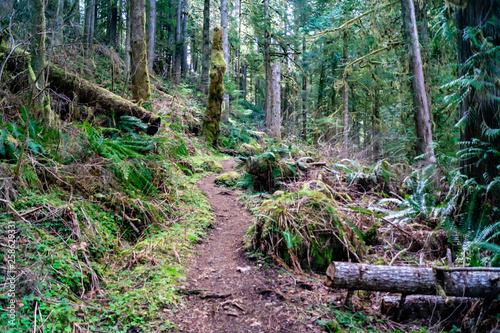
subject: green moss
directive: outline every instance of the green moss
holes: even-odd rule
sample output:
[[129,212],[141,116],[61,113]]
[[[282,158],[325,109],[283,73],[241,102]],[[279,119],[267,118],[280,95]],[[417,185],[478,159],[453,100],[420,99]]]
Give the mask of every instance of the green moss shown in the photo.
[[202,168],[207,171],[212,172],[221,172],[223,169],[221,164],[215,161],[206,161],[202,164]]
[[253,156],[259,154],[262,149],[262,147],[256,143],[254,145],[246,143],[243,143],[239,148],[239,152],[244,156]]
[[217,26],[214,30],[214,37],[212,46],[210,74],[210,80],[208,101],[203,123],[202,133],[206,138],[208,142],[214,146],[218,146],[218,141],[220,134],[220,122],[222,110],[222,105],[224,89],[224,85],[223,81],[226,68],[226,64],[223,56],[222,41],[222,28]]
[[237,172],[230,172],[222,174],[215,178],[215,183],[218,184],[226,186],[234,186],[240,177],[240,174]]

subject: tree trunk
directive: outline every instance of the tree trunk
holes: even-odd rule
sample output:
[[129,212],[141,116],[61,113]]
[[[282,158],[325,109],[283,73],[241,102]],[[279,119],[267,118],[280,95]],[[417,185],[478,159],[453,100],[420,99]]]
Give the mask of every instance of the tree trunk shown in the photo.
[[373,155],[373,161],[377,161],[380,157],[380,102],[379,89],[376,82],[375,84],[373,109],[372,116],[372,133]]
[[345,262],[332,262],[326,272],[325,286],[333,288],[339,288],[351,290],[366,290],[399,293],[410,295],[420,294],[425,295],[433,295],[486,298],[493,297],[500,293],[500,269],[492,269],[488,271],[470,270],[439,269],[402,266],[371,265]]
[[122,42],[123,40],[122,36],[123,26],[123,4],[124,0],[119,0],[119,2],[117,14],[118,19],[117,20],[117,29],[116,46],[118,51],[120,51],[124,49]]
[[107,22],[106,39],[109,45],[115,48],[116,48],[117,34],[117,25],[118,13],[117,0],[108,0],[108,15]]
[[[451,299],[444,297],[428,295],[411,296],[406,297],[403,307],[399,308],[401,296],[384,296],[381,303],[381,313],[385,315],[393,316],[395,317],[399,315],[399,320],[413,320],[419,318],[434,318],[433,323],[443,318],[448,318],[450,317],[459,310],[471,309],[470,308],[473,302],[473,298],[459,297]],[[459,324],[462,318],[458,316],[452,320],[459,320]]]
[[264,7],[265,15],[264,19],[265,23],[264,49],[264,55],[265,77],[265,96],[266,94],[265,103],[265,125],[266,131],[269,131],[271,122],[272,114],[272,78],[270,58],[270,35],[269,26],[270,22],[269,13],[269,0],[264,0]]
[[188,45],[186,40],[187,32],[188,17],[187,13],[188,9],[188,2],[189,1],[185,0],[183,1],[182,12],[183,10],[182,18],[182,22],[181,43],[182,47],[181,48],[181,73],[182,77],[186,77],[187,72],[188,68],[187,60],[188,52]]
[[200,89],[205,95],[207,92],[209,71],[210,65],[210,35],[209,31],[210,27],[210,0],[204,0],[203,23],[203,34],[202,57],[202,69],[200,85]]
[[57,8],[55,16],[55,25],[53,35],[53,43],[52,41],[53,46],[59,46],[62,44],[63,34],[63,29],[64,17],[63,19],[64,13],[64,1],[62,0],[58,0],[57,3]]
[[153,66],[155,58],[155,54],[156,28],[156,0],[149,0],[149,6],[148,29],[149,27],[148,36],[148,71],[152,73],[153,71]]
[[[32,35],[30,49],[30,60],[28,64],[30,85],[36,85],[39,89],[33,89],[33,94],[38,94],[38,90],[42,90],[45,89],[46,83],[46,73],[42,73],[46,66],[46,45],[45,43],[46,37],[45,2],[44,0],[30,0],[31,24],[31,33]],[[38,105],[41,110],[43,122],[47,127],[53,127],[55,124],[55,116],[51,109],[49,93],[44,92],[35,100],[35,104]]]
[[[455,16],[456,26],[459,30],[457,34],[459,73],[459,77],[467,75],[478,75],[474,72],[480,72],[482,77],[485,77],[486,84],[482,82],[482,88],[477,89],[474,85],[467,86],[468,92],[464,91],[459,92],[466,97],[460,104],[461,129],[460,142],[470,142],[474,139],[478,139],[500,150],[500,135],[487,135],[486,130],[492,129],[497,131],[500,127],[500,117],[498,111],[500,107],[500,71],[498,65],[500,61],[498,51],[487,56],[479,52],[485,38],[489,38],[497,48],[500,44],[500,25],[499,21],[500,5],[500,0],[469,0],[466,5],[455,9]],[[478,164],[479,157],[469,157],[461,160],[461,166],[469,177],[475,178],[478,183],[485,184],[499,174],[495,160],[488,160]],[[479,30],[474,37],[468,37],[471,33],[465,33],[465,29]],[[464,65],[472,57],[476,59],[468,66]],[[472,39],[478,40],[475,44]],[[469,147],[464,145],[462,149]],[[491,49],[494,46],[487,46]]]
[[346,153],[348,152],[349,126],[349,112],[348,114],[349,106],[349,97],[348,99],[349,92],[348,75],[346,70],[348,63],[348,36],[346,31],[344,29],[343,36],[343,86],[343,140],[344,148]]
[[272,93],[273,91],[272,106],[272,114],[270,130],[270,137],[276,140],[281,140],[281,132],[280,128],[281,122],[281,79],[280,64],[281,63],[277,62],[272,65],[272,76],[273,86]]
[[423,155],[425,163],[431,163],[435,162],[431,125],[431,120],[428,100],[427,96],[421,55],[413,0],[401,0],[401,8],[402,12],[404,33],[410,57],[410,72],[412,85],[415,123],[417,142],[417,155]]
[[[126,15],[126,29],[125,50],[125,55],[124,59],[128,75],[129,74],[130,76],[130,65],[131,45],[130,40],[131,30],[131,26],[130,22],[131,22],[130,8],[128,8]],[[129,6],[130,4],[130,0],[128,0]]]
[[427,0],[419,0],[415,5],[415,15],[417,24],[417,28],[419,35],[419,42],[422,47],[421,51],[424,74],[426,86],[428,105],[429,112],[432,112],[432,87],[431,83],[432,81],[433,73],[430,69],[430,47],[432,43],[429,37],[428,27],[427,4]]
[[139,103],[146,101],[150,98],[150,84],[147,66],[147,57],[145,35],[145,0],[130,0],[130,6],[131,30],[130,34],[131,52],[131,87],[133,99]]
[[177,3],[176,27],[175,49],[174,53],[175,65],[174,64],[175,81],[178,85],[181,81],[181,62],[182,42],[181,35],[182,29],[182,6],[183,0],[178,0]]
[[[223,53],[225,62],[228,67],[229,65],[229,53],[228,30],[228,17],[227,0],[221,0],[221,5],[220,9],[221,15],[221,24],[223,31],[222,39],[223,41]],[[229,118],[229,95],[225,92],[223,97],[224,103],[224,119],[226,122]]]
[[95,10],[95,0],[86,0],[85,12],[84,25],[84,41],[88,44],[92,44],[94,39],[94,32]]
[[226,64],[223,53],[222,27],[216,27],[214,30],[214,34],[212,46],[209,93],[208,101],[203,123],[203,134],[207,139],[208,142],[214,146],[218,146],[218,141],[220,134],[220,122],[221,118],[224,89],[224,76],[226,69]]

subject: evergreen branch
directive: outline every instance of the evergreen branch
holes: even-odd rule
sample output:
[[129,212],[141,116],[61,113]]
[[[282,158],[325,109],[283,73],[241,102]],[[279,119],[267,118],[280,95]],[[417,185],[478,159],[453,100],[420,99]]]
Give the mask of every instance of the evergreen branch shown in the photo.
[[319,33],[311,38],[316,39],[330,33],[344,30],[345,29],[359,20],[365,16],[366,16],[383,8],[392,6],[400,2],[398,1],[393,1],[370,10],[366,12],[361,14],[354,18],[347,21],[339,27],[333,28],[334,29],[329,29]]

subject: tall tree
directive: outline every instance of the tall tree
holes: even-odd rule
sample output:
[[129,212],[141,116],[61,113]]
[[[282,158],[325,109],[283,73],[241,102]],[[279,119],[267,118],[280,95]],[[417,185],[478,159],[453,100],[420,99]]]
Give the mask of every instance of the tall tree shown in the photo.
[[264,10],[265,14],[264,19],[264,56],[265,78],[265,119],[266,129],[269,131],[271,123],[272,113],[272,78],[271,67],[270,44],[271,35],[270,30],[270,22],[271,22],[269,14],[269,0],[264,0]]
[[349,77],[347,72],[347,68],[349,60],[348,53],[348,35],[346,30],[343,31],[343,92],[343,142],[346,152],[348,147],[349,131],[349,83],[348,81]]
[[475,178],[477,182],[484,183],[500,173],[498,169],[499,159],[493,155],[487,145],[492,146],[498,151],[500,150],[500,62],[500,0],[470,0],[465,2],[455,0],[450,2],[460,6],[456,8],[455,17],[456,25],[459,30],[457,38],[458,46],[458,61],[460,65],[459,74],[461,80],[466,83],[466,90],[461,92],[460,114],[461,142],[470,142],[478,139],[481,143],[475,143],[486,152],[483,156],[473,156],[469,155],[460,162],[466,174]]
[[108,15],[107,20],[106,39],[108,44],[113,47],[116,47],[117,37],[117,31],[118,13],[118,9],[117,0],[108,0]]
[[280,64],[281,63],[277,62],[272,65],[272,81],[273,86],[272,93],[273,91],[272,102],[272,110],[270,130],[270,136],[276,140],[281,140],[281,131],[280,127],[281,123],[281,77]]
[[410,78],[412,85],[414,114],[417,142],[417,155],[423,155],[426,163],[435,161],[433,142],[431,127],[431,119],[425,84],[421,53],[415,13],[415,9],[413,0],[401,0],[401,7],[403,22],[403,26],[406,43],[409,52],[410,60]]
[[226,69],[226,63],[223,54],[222,27],[214,27],[214,33],[212,47],[211,59],[210,78],[209,93],[207,105],[203,123],[203,134],[213,146],[217,146],[220,134],[220,122],[221,118],[224,89],[224,76]]
[[85,5],[84,29],[84,41],[88,44],[92,44],[95,36],[95,27],[96,9],[95,0],[86,0]]
[[148,71],[153,73],[153,64],[155,59],[156,33],[156,0],[149,0],[149,5],[148,28]]
[[188,7],[188,0],[183,0],[182,12],[181,41],[181,73],[184,78],[188,71],[188,64],[187,60],[188,54],[188,45],[187,41],[188,29],[188,21],[189,17],[188,12],[189,8]]
[[133,99],[141,103],[149,99],[150,97],[150,84],[147,63],[147,58],[145,32],[145,0],[130,0],[130,33],[131,55],[131,63],[130,67],[132,83],[131,91],[132,90]]
[[45,76],[43,72],[46,66],[46,30],[45,7],[45,0],[30,0],[31,28],[31,33],[32,35],[30,49],[30,70],[29,74],[30,84],[37,87],[37,89],[33,89],[33,94],[32,98],[35,98],[35,94],[40,96],[34,101],[38,105],[42,112],[42,118],[44,122],[48,127],[52,127],[55,123],[55,117],[51,109],[49,94],[45,92],[45,84],[46,86]]
[[175,81],[178,85],[181,81],[181,77],[182,47],[182,8],[183,0],[177,0],[176,23],[175,45],[174,56],[175,61],[174,65]]
[[200,85],[201,91],[206,94],[208,85],[208,79],[210,64],[210,29],[210,0],[204,0],[203,21],[203,34],[202,57],[202,69]]
[[[228,29],[228,17],[227,0],[221,0],[221,5],[220,9],[221,15],[221,25],[223,30],[222,34],[223,48],[224,61],[225,60],[227,66],[229,66],[229,52]],[[223,97],[224,101],[224,105],[225,111],[224,118],[227,120],[229,116],[229,95],[225,92]]]

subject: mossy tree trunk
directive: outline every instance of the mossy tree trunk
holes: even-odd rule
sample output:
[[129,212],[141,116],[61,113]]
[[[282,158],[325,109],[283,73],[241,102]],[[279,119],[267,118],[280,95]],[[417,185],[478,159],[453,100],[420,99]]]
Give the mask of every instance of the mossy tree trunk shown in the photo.
[[55,125],[55,116],[51,109],[49,93],[44,92],[40,94],[39,91],[45,89],[46,82],[45,79],[46,75],[42,72],[46,66],[46,60],[45,62],[46,52],[45,48],[46,33],[45,4],[44,0],[31,0],[30,6],[31,16],[31,32],[32,34],[30,52],[30,61],[28,61],[28,65],[30,84],[38,88],[33,89],[33,97],[39,94],[37,99],[33,102],[41,109],[41,117],[46,126],[51,127]]
[[205,95],[207,92],[208,82],[210,63],[210,32],[209,34],[210,26],[210,0],[204,0],[203,23],[203,31],[202,54],[202,69],[200,85],[200,89]]
[[[226,63],[226,66],[229,66],[229,53],[228,30],[228,17],[227,0],[221,0],[221,5],[220,9],[221,13],[221,24],[223,31],[223,37],[222,35],[223,43],[223,49],[224,59]],[[224,119],[226,122],[229,118],[229,95],[225,92],[223,97],[224,105]]]
[[224,59],[223,52],[222,27],[216,27],[214,30],[214,34],[212,46],[210,76],[210,80],[208,101],[203,124],[203,134],[213,146],[217,146],[220,133],[220,125],[224,88],[223,80],[226,69],[226,63]]
[[136,102],[147,101],[150,97],[150,84],[147,63],[146,41],[145,38],[145,0],[130,0],[130,32],[131,54],[131,65],[130,69],[131,73],[132,85],[131,89],[133,98]]

